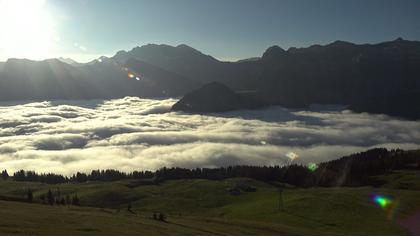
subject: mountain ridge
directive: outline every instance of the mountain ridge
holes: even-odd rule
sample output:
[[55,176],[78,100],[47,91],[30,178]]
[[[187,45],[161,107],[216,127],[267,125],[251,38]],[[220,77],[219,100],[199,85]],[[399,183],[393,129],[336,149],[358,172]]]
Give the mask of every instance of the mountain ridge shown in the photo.
[[[60,99],[93,97],[110,98],[125,96],[153,97],[158,96],[182,96],[200,86],[213,82],[223,83],[234,91],[244,90],[249,91],[256,91],[262,95],[266,105],[279,105],[292,108],[307,107],[311,104],[334,104],[347,105],[355,111],[380,113],[412,119],[420,119],[420,109],[415,104],[420,98],[420,42],[399,39],[375,44],[356,44],[340,40],[324,45],[314,45],[304,48],[290,48],[286,50],[278,46],[269,47],[258,60],[248,60],[236,62],[222,62],[187,45],[181,44],[176,46],[152,44],[136,47],[129,51],[120,51],[111,57],[101,57],[91,62],[77,65],[65,63],[57,59],[34,61],[23,59],[11,59],[0,65],[0,100],[21,100],[30,98],[45,99]],[[143,68],[149,72],[149,82],[130,80],[130,73],[142,73]],[[134,61],[142,66],[126,71],[128,62]],[[170,85],[177,88],[168,94],[162,93],[169,90]],[[59,86],[70,86],[69,92]],[[17,94],[9,92],[16,90]]]

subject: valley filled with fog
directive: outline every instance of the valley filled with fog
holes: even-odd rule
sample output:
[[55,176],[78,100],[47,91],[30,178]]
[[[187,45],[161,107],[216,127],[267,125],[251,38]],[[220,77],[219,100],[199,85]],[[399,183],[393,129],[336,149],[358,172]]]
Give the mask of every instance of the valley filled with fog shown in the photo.
[[290,163],[299,163],[320,162],[379,146],[384,147],[410,149],[419,147],[420,139],[420,122],[400,120],[382,115],[358,114],[346,110],[317,108],[308,110],[290,110],[280,107],[270,107],[260,110],[251,110],[203,115],[169,111],[177,99],[153,100],[127,97],[122,99],[108,100],[35,102],[17,104],[9,103],[0,103],[0,168],[12,171],[21,169],[69,174],[79,171],[86,171],[111,168],[125,171],[140,170],[153,170],[163,167],[213,167],[233,165],[280,165]]

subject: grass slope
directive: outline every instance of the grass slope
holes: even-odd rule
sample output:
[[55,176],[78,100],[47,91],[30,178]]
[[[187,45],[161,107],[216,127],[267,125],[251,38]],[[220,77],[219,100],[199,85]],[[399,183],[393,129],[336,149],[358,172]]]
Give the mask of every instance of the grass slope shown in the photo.
[[[147,229],[160,234],[186,234],[197,235],[201,234],[240,235],[280,235],[284,234],[303,235],[409,235],[398,224],[399,220],[407,218],[420,209],[420,191],[405,189],[364,187],[360,188],[321,188],[301,189],[287,188],[283,193],[284,211],[278,211],[278,203],[279,195],[277,189],[272,185],[248,179],[232,179],[221,181],[199,180],[188,180],[168,181],[158,185],[142,185],[137,181],[95,182],[76,184],[48,185],[37,183],[29,183],[6,181],[0,181],[0,196],[23,197],[28,187],[34,190],[35,199],[49,190],[58,191],[63,195],[77,193],[81,200],[82,205],[109,209],[113,210],[103,210],[92,208],[71,208],[33,204],[15,203],[0,203],[0,209],[4,208],[1,204],[17,204],[18,211],[12,214],[22,213],[14,219],[25,219],[25,214],[33,211],[35,216],[41,212],[45,216],[52,214],[51,219],[62,219],[66,222],[73,222],[66,231],[71,232],[90,227],[105,233],[124,232],[130,236],[131,230],[148,233]],[[399,205],[393,213],[393,218],[389,218],[387,212],[371,203],[370,198],[372,194],[381,194],[393,197]],[[238,196],[231,195],[226,189],[233,186],[237,182],[244,182],[257,188],[255,193],[244,193]],[[168,215],[169,224],[158,222],[148,219],[153,212],[163,212]],[[134,216],[125,210],[130,202],[138,215]],[[29,229],[38,223],[30,217],[25,220]],[[0,210],[1,219],[8,218],[9,212]],[[58,227],[51,223],[51,230]],[[13,219],[9,224],[18,224]],[[415,182],[419,180],[406,177]],[[40,224],[49,221],[45,219]],[[90,234],[97,232],[91,230]]]
[[148,216],[140,214],[134,214],[127,211],[118,211],[114,210],[83,207],[49,206],[34,204],[4,201],[0,201],[0,235],[307,235],[309,232],[273,224],[242,221],[229,221],[209,218],[185,217],[170,217],[167,222],[163,222],[152,220]]

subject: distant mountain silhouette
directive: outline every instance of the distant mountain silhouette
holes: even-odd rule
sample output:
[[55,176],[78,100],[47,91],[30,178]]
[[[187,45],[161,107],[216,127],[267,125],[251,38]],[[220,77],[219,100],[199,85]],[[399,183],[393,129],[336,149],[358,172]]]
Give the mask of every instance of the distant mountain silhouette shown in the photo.
[[[231,68],[223,70],[228,72],[228,78],[222,76],[218,81],[222,81],[235,90],[250,90],[260,92],[268,104],[275,104],[293,108],[300,107],[307,107],[311,104],[337,104],[348,105],[350,109],[360,112],[380,113],[414,119],[420,119],[420,108],[417,104],[420,99],[420,43],[399,38],[394,41],[371,45],[370,44],[358,45],[342,41],[338,41],[324,46],[316,45],[306,48],[291,48],[287,50],[274,46],[267,49],[260,60],[251,60],[238,63],[222,64]],[[204,74],[212,72],[203,71]]]
[[83,79],[79,72],[71,66],[56,59],[52,59],[41,61],[34,61],[23,59],[9,59],[4,65],[2,70],[0,73],[0,100],[22,100],[45,99],[76,98],[83,97],[84,93]]
[[[266,103],[291,107],[306,107],[312,104],[335,104],[348,105],[350,109],[360,112],[381,113],[413,119],[420,119],[420,108],[417,104],[420,99],[420,42],[399,39],[377,44],[365,44],[359,45],[342,41],[337,41],[324,46],[316,45],[305,48],[291,48],[285,50],[277,46],[269,47],[259,59],[255,58],[242,60],[237,62],[222,62],[186,45],[172,46],[151,44],[135,48],[130,51],[121,51],[111,58],[103,57],[89,63],[75,65],[68,60],[59,60],[55,59],[36,62],[22,59],[11,59],[4,63],[0,63],[0,100],[111,98],[125,96],[158,97],[165,96],[181,96],[204,84],[215,82],[223,83],[234,91],[244,91],[261,95]],[[134,75],[129,79],[129,73]]]
[[176,111],[197,112],[222,112],[229,111],[237,109],[253,109],[262,107],[266,104],[262,100],[258,99],[254,96],[255,97],[248,96],[245,94],[241,94],[237,93],[223,84],[216,82],[211,83],[207,84],[202,87],[191,92],[186,94],[183,98],[174,105],[173,104],[172,110]]
[[153,94],[158,94],[160,93],[162,97],[173,96],[177,96],[182,95],[191,90],[200,86],[201,83],[194,81],[177,74],[158,67],[148,63],[130,58],[126,63],[126,67],[137,75],[140,80],[147,84],[148,90],[154,90]]
[[248,62],[257,61],[261,59],[260,57],[251,57],[253,58],[242,59],[237,61],[235,61],[239,63],[244,62]]
[[80,64],[74,60],[70,58],[66,58],[60,57],[58,58],[57,59],[63,62],[71,65],[75,65]]
[[221,62],[210,56],[204,54],[186,45],[180,45],[176,47],[165,45],[148,44],[144,46],[135,48],[128,52],[122,51],[118,52],[112,59],[121,64],[125,64],[130,58],[132,58],[152,64],[186,77],[192,79],[206,82],[215,80],[215,73],[220,70]]
[[23,59],[9,59],[4,65],[0,73],[0,101],[24,100],[78,99],[113,98],[128,96],[153,97],[175,97],[180,96],[193,89],[198,87],[198,83],[189,80],[172,72],[161,69],[156,66],[134,60],[129,60],[128,65],[120,65],[111,60],[101,62],[97,61],[85,64],[80,64],[76,66],[65,63],[57,59],[53,59],[41,61],[34,61]]
[[254,87],[264,92],[266,99],[272,103],[292,107],[304,107],[314,103],[325,104],[342,104],[349,105],[352,110],[387,114],[412,118],[420,119],[420,108],[416,104],[420,99],[420,43],[398,39],[397,40],[373,45],[356,45],[351,43],[340,41],[324,46],[317,45],[300,49],[292,48],[286,51],[278,47],[272,47],[265,52],[262,59],[258,62],[262,72]]

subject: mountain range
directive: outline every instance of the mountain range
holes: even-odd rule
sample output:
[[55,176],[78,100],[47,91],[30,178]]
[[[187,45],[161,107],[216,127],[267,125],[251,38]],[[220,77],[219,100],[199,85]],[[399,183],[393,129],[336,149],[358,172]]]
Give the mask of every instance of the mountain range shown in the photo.
[[[286,107],[299,108],[306,107],[312,104],[335,104],[346,105],[351,109],[358,112],[380,113],[412,119],[420,119],[420,113],[420,42],[398,39],[392,41],[375,44],[356,44],[340,41],[325,45],[315,45],[305,48],[291,48],[285,50],[277,46],[270,47],[259,57],[233,62],[223,62],[186,45],[174,46],[150,44],[127,51],[120,51],[112,57],[102,57],[88,63],[77,63],[69,59],[60,58],[41,61],[34,61],[23,59],[10,59],[0,64],[0,101],[20,100],[113,98],[125,96],[156,97],[180,97],[206,84],[214,82],[223,83],[235,92],[257,94],[266,105],[281,105]],[[213,92],[216,100],[217,92]]]

